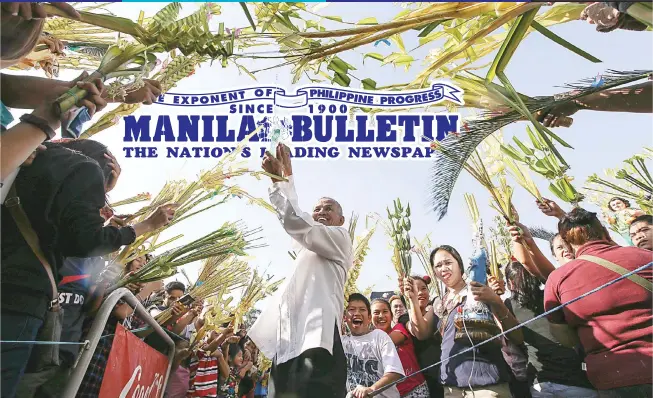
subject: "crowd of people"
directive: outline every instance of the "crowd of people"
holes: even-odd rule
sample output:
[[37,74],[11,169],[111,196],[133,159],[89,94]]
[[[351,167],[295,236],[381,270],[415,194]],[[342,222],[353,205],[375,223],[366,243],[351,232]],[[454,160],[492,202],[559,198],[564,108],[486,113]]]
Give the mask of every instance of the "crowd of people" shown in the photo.
[[[307,213],[299,206],[288,147],[279,144],[276,154],[266,153],[261,167],[273,176],[269,199],[285,231],[298,245],[293,274],[252,326],[234,328],[233,320],[201,334],[210,305],[201,301],[182,303],[188,287],[177,281],[165,285],[160,281],[126,285],[153,317],[168,309],[172,314],[162,325],[175,340],[175,351],[164,397],[359,397],[567,397],[652,398],[653,370],[652,270],[644,266],[653,262],[653,216],[632,208],[625,198],[613,198],[606,205],[618,215],[613,223],[628,246],[616,244],[596,214],[579,207],[567,212],[550,199],[535,203],[541,212],[557,220],[557,232],[550,241],[551,263],[527,227],[517,221],[507,226],[512,238],[512,260],[503,267],[506,280],[488,277],[486,285],[469,279],[468,261],[484,262],[486,249],[477,237],[471,261],[447,244],[431,250],[429,261],[437,280],[417,275],[401,277],[394,296],[372,300],[359,292],[344,298],[344,286],[352,264],[353,249],[341,204],[325,196]],[[120,99],[110,97],[100,79],[88,81],[86,73],[71,82],[3,73],[1,96],[2,263],[1,274],[1,397],[59,397],[68,384],[97,311],[120,276],[138,271],[152,259],[149,255],[132,259],[123,269],[105,259],[144,234],[167,225],[175,216],[175,205],[161,205],[146,220],[129,226],[107,203],[107,194],[116,186],[122,170],[116,158],[101,142],[74,139],[79,130],[69,130],[71,114],[57,115],[52,101],[75,85],[87,92],[76,104],[90,119],[110,102],[151,104],[162,90],[154,79]],[[47,44],[54,53],[63,47],[56,39],[43,35],[44,8],[38,3],[3,3],[0,8],[2,20],[1,68],[14,66],[38,44]],[[112,310],[77,393],[77,397],[99,397],[118,324],[122,324],[154,349],[166,354],[168,349],[127,302],[120,301]],[[483,303],[495,329],[506,334],[482,345],[465,312],[469,302]],[[80,16],[69,3],[50,3],[75,19]],[[15,122],[7,108],[32,110]],[[651,112],[650,100],[634,104],[636,112]],[[430,286],[437,282],[443,286],[442,296],[432,297]],[[554,126],[558,116],[539,115],[547,125]],[[39,345],[37,341],[80,343],[55,346]],[[624,17],[618,22],[604,28],[626,28]],[[603,288],[611,281],[630,272],[629,277]],[[606,16],[595,10],[584,18]]]

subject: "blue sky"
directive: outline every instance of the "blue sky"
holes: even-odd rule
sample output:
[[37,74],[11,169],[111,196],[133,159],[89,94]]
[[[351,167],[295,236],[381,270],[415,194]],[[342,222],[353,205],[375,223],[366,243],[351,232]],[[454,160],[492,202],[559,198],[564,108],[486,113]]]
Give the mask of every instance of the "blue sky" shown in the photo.
[[[307,212],[322,195],[336,198],[342,205],[347,216],[353,211],[360,214],[359,231],[364,228],[364,214],[374,212],[385,215],[385,209],[397,197],[411,204],[413,232],[419,239],[430,232],[433,245],[448,244],[457,248],[465,258],[471,254],[471,228],[463,197],[465,191],[475,194],[487,232],[495,213],[487,204],[489,199],[485,190],[465,173],[459,179],[451,199],[448,215],[439,223],[428,207],[428,189],[433,162],[407,160],[361,161],[342,158],[337,160],[296,160],[293,165],[300,204]],[[553,27],[553,31],[605,62],[592,64],[536,33],[530,34],[517,51],[507,69],[507,74],[518,91],[532,96],[549,95],[563,91],[559,86],[596,75],[609,69],[623,70],[650,69],[653,65],[653,37],[650,32],[626,32],[598,33],[588,23],[577,21]],[[575,115],[573,127],[556,129],[556,133],[573,146],[574,150],[560,149],[570,166],[576,188],[580,187],[588,175],[619,165],[622,161],[652,144],[652,115],[596,112],[583,111]],[[179,225],[167,234],[184,234],[184,240],[194,239],[217,228],[225,221],[241,219],[252,227],[263,227],[262,235],[268,247],[252,251],[253,263],[280,277],[291,275],[290,239],[284,234],[276,216],[263,210],[233,201]],[[122,140],[125,125],[121,124],[98,135],[96,139],[106,144],[119,159],[124,173],[110,198],[117,200],[145,191],[156,194],[168,179],[193,178],[200,170],[210,168],[215,161],[200,159],[125,159]],[[360,78],[370,77],[382,85],[407,82],[421,70],[427,51],[436,47],[437,41],[412,55],[419,60],[408,72],[371,60],[362,63],[362,54],[372,51],[388,54],[397,49],[383,45],[350,51],[340,57],[359,69],[353,73]],[[375,290],[395,289],[396,274],[391,263],[388,238],[380,228],[373,239],[358,282],[361,289],[375,284]],[[250,77],[239,74],[235,66],[224,69],[215,63],[201,67],[192,77],[183,80],[173,91],[187,93],[215,92],[255,84]],[[319,12],[324,15],[339,15],[350,22],[373,16],[380,22],[389,20],[402,9],[391,3],[362,3],[364,5],[336,3]],[[531,197],[515,183],[514,202],[523,223],[555,229],[555,222],[539,213]],[[162,7],[163,3],[131,3],[110,7],[117,15],[136,19],[141,9],[149,16]],[[257,74],[258,84],[276,84],[292,90],[290,68],[281,68]],[[214,21],[229,21],[225,27],[248,25],[239,5],[224,3],[222,16],[214,17]],[[158,106],[141,107],[141,114],[183,114],[212,113],[211,108],[196,109]],[[235,182],[255,196],[267,198],[268,181],[244,177]],[[512,124],[503,131],[505,141],[516,135],[524,139],[526,123]],[[546,181],[532,174],[543,195],[551,197]],[[404,35],[405,48],[416,47],[416,32]],[[77,76],[77,71],[64,71],[60,78],[71,79]],[[244,61],[243,65],[256,70],[262,62]],[[187,271],[194,277],[198,271],[198,264],[187,266]],[[194,9],[196,4],[184,3],[184,14]],[[258,168],[260,159],[254,157],[250,162],[252,168]],[[417,273],[425,273],[416,260],[413,267]],[[326,26],[342,28],[337,22],[329,22]],[[598,210],[587,202],[586,208]]]

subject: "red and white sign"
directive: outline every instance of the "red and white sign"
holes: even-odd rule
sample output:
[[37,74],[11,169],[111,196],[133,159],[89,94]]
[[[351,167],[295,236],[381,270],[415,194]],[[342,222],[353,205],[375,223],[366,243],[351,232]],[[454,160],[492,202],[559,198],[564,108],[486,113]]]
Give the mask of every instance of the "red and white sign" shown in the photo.
[[99,395],[99,398],[161,398],[164,392],[163,388],[169,363],[168,358],[145,343],[118,323]]

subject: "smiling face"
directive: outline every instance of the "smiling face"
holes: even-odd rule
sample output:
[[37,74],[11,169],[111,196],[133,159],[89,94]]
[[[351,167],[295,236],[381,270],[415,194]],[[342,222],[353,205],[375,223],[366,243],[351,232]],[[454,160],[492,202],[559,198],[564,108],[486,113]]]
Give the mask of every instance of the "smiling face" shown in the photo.
[[374,302],[372,305],[372,322],[375,328],[382,330],[388,333],[392,330],[392,315],[389,306],[384,302]]
[[428,305],[430,298],[429,290],[427,285],[420,279],[415,279],[415,285],[417,289],[417,298],[421,309],[425,309]]
[[433,267],[436,277],[442,281],[446,286],[452,289],[459,285],[463,282],[461,270],[459,265],[454,257],[450,253],[445,250],[438,250],[433,257]]
[[370,316],[366,303],[359,300],[353,300],[349,302],[347,309],[347,324],[353,336],[358,336],[366,334],[369,332]]
[[627,208],[626,204],[620,199],[614,199],[609,203],[609,207],[614,211],[617,212],[621,210],[623,210]]
[[393,320],[395,323],[398,322],[399,318],[407,312],[406,308],[403,303],[400,299],[395,299],[389,304],[391,304],[391,308],[393,316]]
[[344,219],[340,205],[332,199],[328,198],[321,198],[313,210],[313,219],[317,222],[327,226],[342,226],[344,223]]
[[242,350],[238,350],[238,352],[233,359],[233,365],[237,367],[238,367],[242,366],[244,358]]
[[564,265],[575,258],[574,253],[572,249],[568,243],[564,241],[560,235],[559,235],[554,238],[553,243],[553,253],[555,258],[560,266]]
[[649,250],[653,250],[653,230],[650,224],[644,221],[632,223],[629,229],[630,236],[633,244],[639,248]]

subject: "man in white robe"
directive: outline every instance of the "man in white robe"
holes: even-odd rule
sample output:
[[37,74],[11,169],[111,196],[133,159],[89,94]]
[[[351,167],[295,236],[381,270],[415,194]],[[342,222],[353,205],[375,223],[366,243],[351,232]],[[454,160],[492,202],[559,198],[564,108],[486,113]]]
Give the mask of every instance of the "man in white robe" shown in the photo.
[[286,182],[273,178],[273,184],[269,191],[270,201],[275,209],[284,229],[293,239],[298,247],[293,274],[253,325],[248,334],[264,355],[273,359],[268,397],[317,398],[324,397],[343,398],[346,394],[346,361],[340,338],[340,331],[344,307],[344,286],[348,270],[352,265],[352,243],[347,229],[343,227],[344,219],[341,204],[330,198],[322,198],[313,209],[312,215],[299,209],[293,178],[289,150],[285,145],[279,144],[276,158],[268,152],[263,159],[263,169],[272,174],[285,177]]

